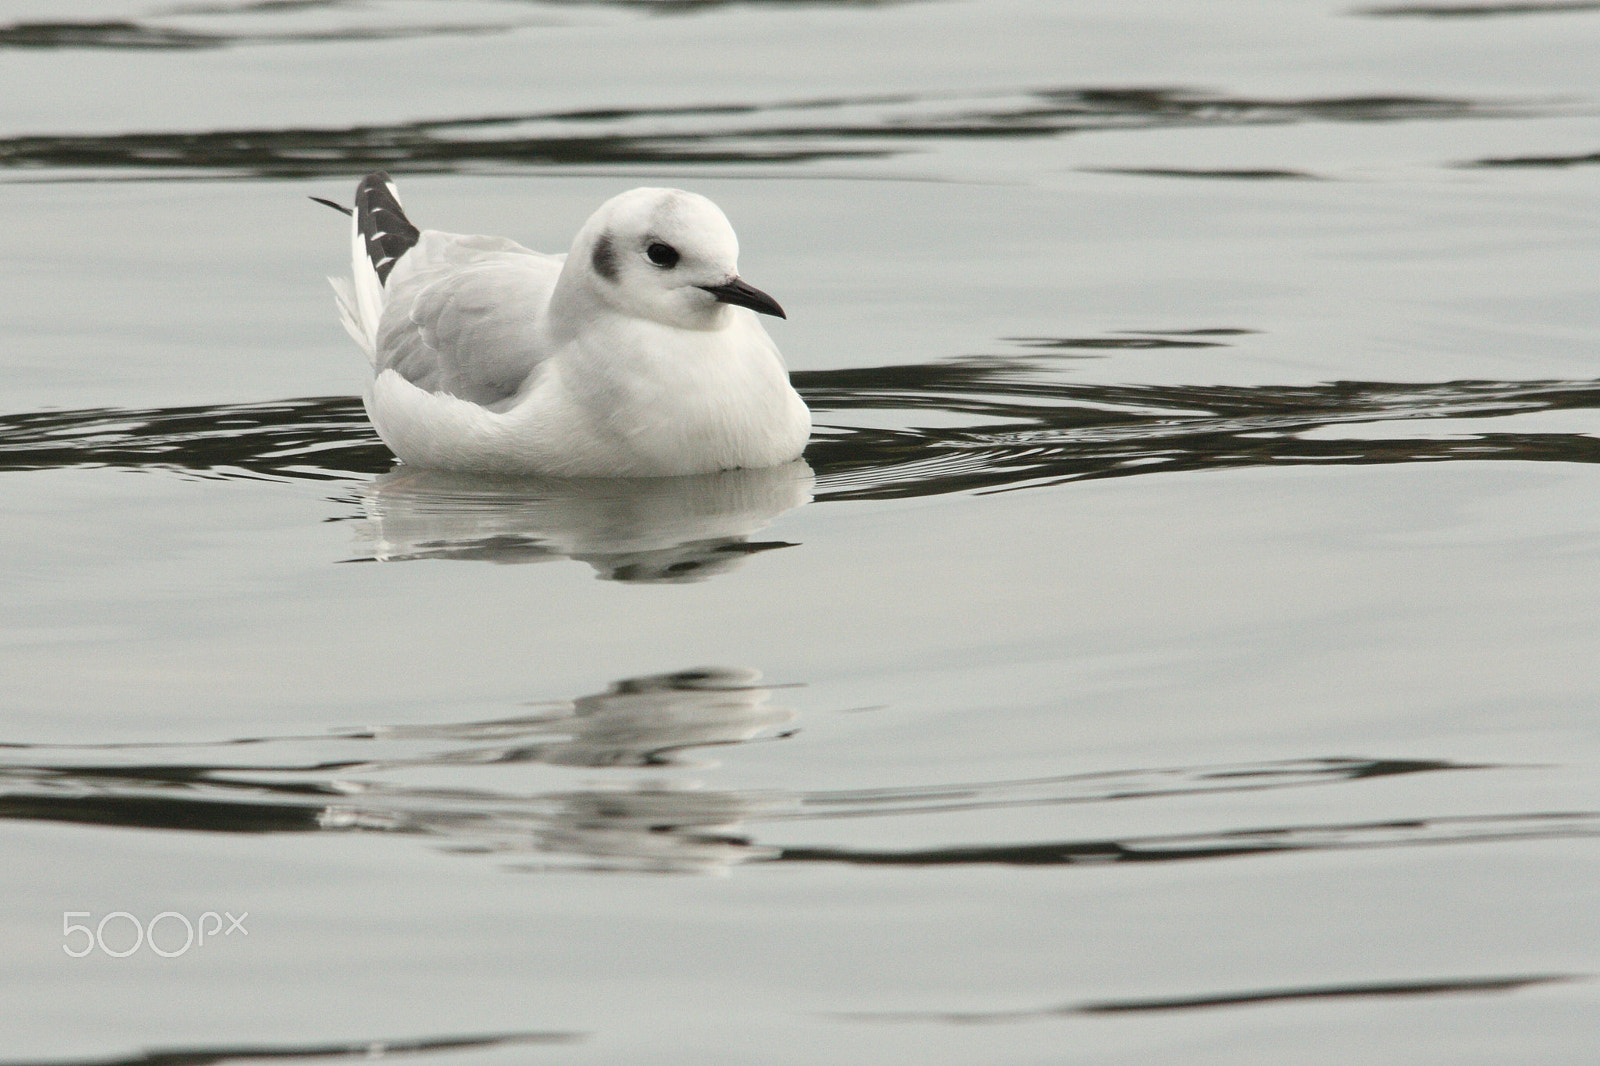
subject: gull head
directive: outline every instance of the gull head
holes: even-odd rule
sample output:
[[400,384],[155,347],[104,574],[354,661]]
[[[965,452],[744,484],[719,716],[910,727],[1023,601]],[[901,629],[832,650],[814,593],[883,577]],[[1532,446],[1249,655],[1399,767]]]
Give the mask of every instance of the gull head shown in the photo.
[[729,306],[740,306],[785,318],[782,308],[769,296],[741,280],[737,271],[738,241],[730,223],[718,207],[703,196],[675,189],[639,188],[618,195],[601,206],[580,231],[569,255],[569,266],[583,272],[587,284],[602,301],[624,314],[684,329],[715,330],[729,324]]

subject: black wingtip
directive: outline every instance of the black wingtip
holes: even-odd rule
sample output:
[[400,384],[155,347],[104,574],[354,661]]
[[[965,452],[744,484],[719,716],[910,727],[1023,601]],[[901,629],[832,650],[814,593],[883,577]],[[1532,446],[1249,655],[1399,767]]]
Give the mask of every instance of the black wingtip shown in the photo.
[[421,233],[406,217],[397,197],[393,182],[385,171],[371,173],[358,184],[354,209],[358,229],[365,242],[368,256],[381,282],[385,282],[394,265],[404,253],[417,243]]
[[348,216],[353,215],[353,209],[324,198],[314,196],[310,196],[309,199],[315,202],[334,209]]

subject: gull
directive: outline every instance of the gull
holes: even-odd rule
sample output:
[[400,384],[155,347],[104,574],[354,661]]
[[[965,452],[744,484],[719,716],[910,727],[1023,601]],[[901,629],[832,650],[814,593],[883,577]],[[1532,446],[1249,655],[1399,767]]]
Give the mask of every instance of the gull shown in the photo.
[[506,238],[420,230],[407,219],[389,175],[379,171],[359,182],[353,209],[315,198],[351,215],[352,277],[332,279],[343,325],[371,361],[373,375],[364,393],[365,410],[379,435],[404,464],[422,468],[499,475],[574,477],[659,477],[778,466],[799,457],[810,435],[811,419],[757,313],[786,317],[776,300],[739,278],[737,239],[723,211],[703,196],[675,189],[639,188],[614,196],[588,218],[565,255],[536,253]]

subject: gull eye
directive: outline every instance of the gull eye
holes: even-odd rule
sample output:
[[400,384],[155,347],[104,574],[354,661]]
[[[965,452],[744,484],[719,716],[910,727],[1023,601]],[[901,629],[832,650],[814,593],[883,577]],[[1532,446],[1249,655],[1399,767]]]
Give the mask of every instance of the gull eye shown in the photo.
[[680,253],[672,246],[661,242],[653,242],[647,247],[646,254],[649,260],[657,266],[667,269],[674,267],[680,259]]

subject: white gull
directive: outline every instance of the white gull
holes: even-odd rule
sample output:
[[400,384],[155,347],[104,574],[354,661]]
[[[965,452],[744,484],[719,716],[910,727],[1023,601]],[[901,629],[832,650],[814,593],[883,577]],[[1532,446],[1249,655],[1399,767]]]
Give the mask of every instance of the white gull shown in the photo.
[[605,202],[580,229],[567,255],[538,254],[504,238],[419,230],[407,220],[389,176],[377,172],[359,183],[352,215],[352,278],[332,280],[345,327],[370,358],[374,373],[363,400],[377,433],[403,462],[418,467],[492,474],[573,477],[651,477],[777,466],[799,457],[810,434],[810,417],[756,312],[785,317],[775,300],[738,277],[738,241],[725,215],[708,198],[680,190],[640,187]]

